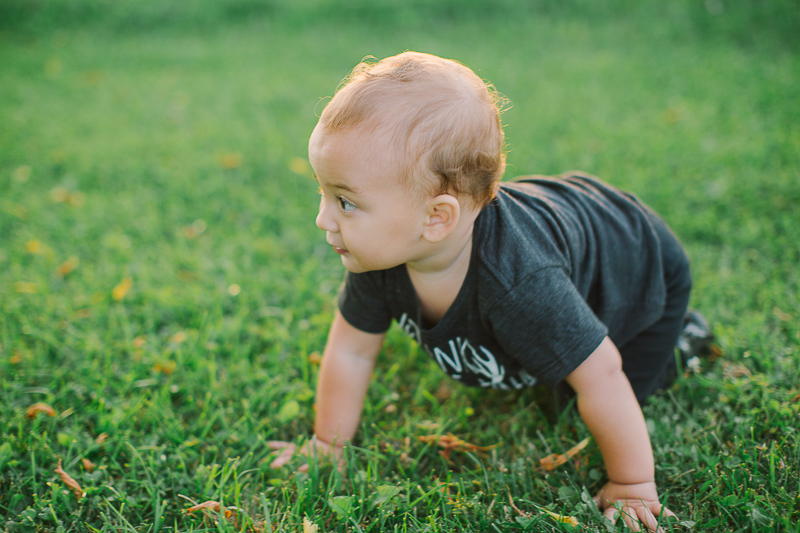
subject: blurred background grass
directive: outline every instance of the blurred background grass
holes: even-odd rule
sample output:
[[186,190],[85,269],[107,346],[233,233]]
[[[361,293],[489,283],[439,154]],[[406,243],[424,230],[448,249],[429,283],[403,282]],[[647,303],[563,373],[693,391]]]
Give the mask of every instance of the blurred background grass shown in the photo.
[[669,19],[668,31],[678,35],[685,32],[694,37],[701,36],[716,39],[732,39],[740,43],[752,43],[765,39],[786,47],[797,47],[798,14],[796,3],[789,0],[750,2],[742,0],[710,0],[706,1],[680,0],[666,4],[649,0],[603,0],[595,2],[587,0],[539,0],[534,2],[469,0],[445,0],[438,2],[420,0],[371,2],[367,0],[349,0],[343,3],[323,0],[200,0],[189,4],[175,0],[144,0],[136,2],[116,2],[112,0],[6,0],[0,10],[2,29],[35,33],[61,28],[97,26],[113,32],[218,28],[222,24],[268,18],[295,26],[316,22],[376,24],[397,28],[403,24],[424,24],[459,23],[467,20],[516,19],[534,17],[566,17],[606,23],[610,19],[647,20]]
[[[413,49],[458,59],[495,84],[514,104],[504,115],[509,145],[509,176],[580,168],[639,195],[669,221],[693,258],[696,288],[692,304],[712,320],[724,356],[702,374],[688,378],[648,407],[662,488],[673,508],[700,529],[791,531],[798,520],[798,379],[800,335],[800,119],[799,8],[794,1],[467,1],[169,1],[0,1],[0,509],[10,530],[88,529],[153,531],[168,525],[200,529],[204,522],[182,514],[186,496],[237,502],[257,521],[266,515],[258,495],[264,492],[281,528],[294,529],[306,514],[333,531],[346,529],[327,504],[329,494],[371,494],[384,482],[403,487],[405,502],[386,514],[357,505],[361,527],[424,529],[521,529],[499,506],[506,484],[518,498],[575,514],[590,528],[606,529],[580,497],[582,487],[598,488],[598,457],[546,478],[535,472],[539,457],[567,448],[585,436],[574,416],[557,419],[531,404],[538,396],[452,388],[406,339],[393,332],[366,407],[358,461],[347,481],[336,483],[270,470],[265,440],[308,434],[311,426],[316,352],[322,348],[343,270],[313,223],[318,199],[305,157],[307,138],[326,99],[357,61]],[[505,442],[491,460],[460,459],[449,465],[413,438],[422,432],[451,432],[477,443]],[[78,504],[51,473],[59,456],[88,492]],[[57,416],[26,418],[26,408],[39,400],[54,406]],[[466,485],[445,498],[436,487],[447,477]],[[545,517],[526,524],[530,531],[559,528]],[[86,457],[103,467],[89,474],[79,466]]]

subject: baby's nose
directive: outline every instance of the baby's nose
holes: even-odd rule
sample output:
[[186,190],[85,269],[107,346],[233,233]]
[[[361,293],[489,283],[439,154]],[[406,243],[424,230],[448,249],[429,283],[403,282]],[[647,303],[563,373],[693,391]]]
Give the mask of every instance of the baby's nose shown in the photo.
[[329,232],[338,232],[338,227],[333,219],[328,212],[331,211],[327,208],[323,198],[323,200],[320,204],[320,208],[318,214],[316,218],[316,224],[318,228],[324,231]]

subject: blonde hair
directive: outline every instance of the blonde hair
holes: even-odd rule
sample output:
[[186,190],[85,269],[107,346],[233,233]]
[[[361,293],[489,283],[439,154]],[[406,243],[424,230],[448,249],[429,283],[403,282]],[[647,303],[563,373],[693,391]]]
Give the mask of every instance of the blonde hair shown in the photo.
[[458,62],[423,53],[407,52],[376,62],[362,62],[353,69],[321,114],[319,123],[325,133],[336,133],[358,126],[388,132],[406,184],[425,193],[467,195],[480,207],[489,203],[494,196],[505,168],[504,136],[500,119],[502,97],[471,70]]

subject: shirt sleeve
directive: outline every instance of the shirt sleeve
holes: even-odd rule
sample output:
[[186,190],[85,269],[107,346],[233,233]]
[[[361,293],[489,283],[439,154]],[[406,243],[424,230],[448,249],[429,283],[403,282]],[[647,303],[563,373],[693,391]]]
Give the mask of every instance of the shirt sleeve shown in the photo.
[[512,289],[490,309],[490,322],[497,342],[509,356],[514,357],[529,373],[537,378],[537,382],[549,386],[554,386],[563,380],[585,360],[597,348],[608,333],[608,329],[598,318],[580,295],[564,269],[560,267],[549,267],[536,272],[528,277]]
[[355,274],[348,271],[338,297],[338,306],[342,315],[349,324],[362,331],[369,333],[383,333],[390,327],[392,318],[385,297],[386,291],[384,274],[379,271]]

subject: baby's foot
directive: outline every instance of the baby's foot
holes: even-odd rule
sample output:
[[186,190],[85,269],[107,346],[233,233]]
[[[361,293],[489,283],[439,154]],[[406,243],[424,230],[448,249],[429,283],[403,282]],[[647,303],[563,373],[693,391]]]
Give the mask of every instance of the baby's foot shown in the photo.
[[678,339],[677,347],[686,368],[697,373],[700,369],[701,359],[711,355],[714,336],[706,320],[699,312],[690,310],[684,316],[683,327]]

